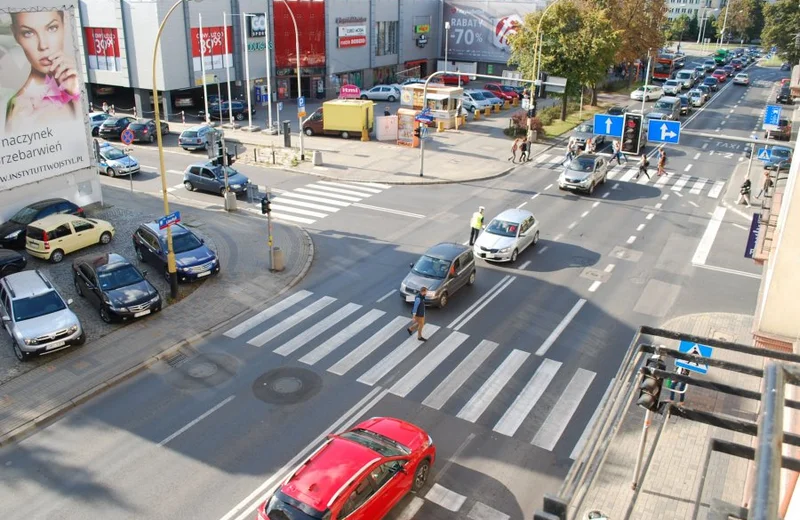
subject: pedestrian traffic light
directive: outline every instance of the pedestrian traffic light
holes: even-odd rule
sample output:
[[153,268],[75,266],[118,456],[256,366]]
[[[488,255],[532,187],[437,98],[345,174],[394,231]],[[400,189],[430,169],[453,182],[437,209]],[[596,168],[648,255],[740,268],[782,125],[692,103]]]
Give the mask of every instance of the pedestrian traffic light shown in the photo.
[[635,155],[639,154],[641,146],[642,122],[642,114],[626,113],[624,117],[623,126],[623,133],[621,147],[621,152],[628,153]]
[[417,126],[414,130],[414,137],[419,138],[421,138],[421,133],[422,129],[421,125],[419,126]]
[[271,211],[271,206],[270,208],[271,203],[268,197],[265,196],[265,197],[261,199],[261,213],[266,215],[270,213]]
[[[643,377],[639,389],[639,396],[637,401],[637,405],[656,413],[659,409],[660,395],[663,383],[663,378],[653,374],[643,368],[642,371]],[[650,369],[665,370],[667,366],[660,356],[654,354],[646,361],[646,367]]]

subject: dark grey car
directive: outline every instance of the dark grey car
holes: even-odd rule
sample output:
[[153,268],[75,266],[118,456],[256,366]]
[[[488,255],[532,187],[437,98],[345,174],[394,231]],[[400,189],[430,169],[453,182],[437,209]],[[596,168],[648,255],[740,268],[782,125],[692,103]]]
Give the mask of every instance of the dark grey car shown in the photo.
[[583,123],[576,128],[573,135],[579,147],[582,149],[584,148],[588,139],[594,139],[595,149],[599,150],[601,146],[605,144],[605,135],[594,135],[593,123]]
[[425,305],[437,305],[441,308],[446,306],[451,296],[465,285],[473,285],[476,277],[475,261],[472,250],[469,246],[455,243],[440,243],[427,250],[416,262],[411,264],[411,270],[400,285],[400,293],[407,302],[412,302],[422,287],[427,287]]

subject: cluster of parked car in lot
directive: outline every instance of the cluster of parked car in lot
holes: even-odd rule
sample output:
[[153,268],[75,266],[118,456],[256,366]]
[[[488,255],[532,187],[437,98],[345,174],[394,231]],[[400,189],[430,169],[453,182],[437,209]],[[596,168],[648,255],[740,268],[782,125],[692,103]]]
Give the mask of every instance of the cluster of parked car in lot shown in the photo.
[[[8,221],[0,226],[0,318],[11,339],[13,351],[18,359],[23,361],[34,355],[50,353],[70,346],[84,344],[86,337],[81,322],[70,308],[73,300],[64,298],[42,269],[26,270],[28,259],[20,250],[26,250],[27,256],[59,264],[66,256],[98,245],[102,246],[110,244],[115,235],[115,228],[110,222],[86,216],[82,208],[64,199],[46,199],[24,206]],[[138,319],[161,310],[162,300],[158,291],[147,278],[147,271],[142,271],[121,254],[105,251],[77,258],[72,265],[72,278],[76,295],[86,299],[97,311],[101,320],[108,323]],[[172,245],[175,254],[179,281],[192,281],[219,273],[220,263],[217,254],[198,236],[183,225],[172,225]],[[160,229],[156,222],[141,223],[131,237],[135,255],[138,261],[152,266],[168,279],[166,230]]]

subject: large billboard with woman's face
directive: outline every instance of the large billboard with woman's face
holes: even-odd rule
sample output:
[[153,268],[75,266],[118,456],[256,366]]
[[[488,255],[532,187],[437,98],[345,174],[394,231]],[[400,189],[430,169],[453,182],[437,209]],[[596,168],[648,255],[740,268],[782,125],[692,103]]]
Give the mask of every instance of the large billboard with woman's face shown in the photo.
[[0,0],[0,191],[52,177],[91,166],[85,120],[84,87],[78,65],[75,24],[75,6],[68,1],[36,0],[27,3],[16,0]]

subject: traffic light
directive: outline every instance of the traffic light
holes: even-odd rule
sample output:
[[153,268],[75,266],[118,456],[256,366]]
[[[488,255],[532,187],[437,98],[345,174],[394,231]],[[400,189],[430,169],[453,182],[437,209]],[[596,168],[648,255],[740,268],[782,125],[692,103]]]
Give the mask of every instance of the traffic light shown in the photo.
[[623,128],[623,134],[621,146],[621,152],[628,153],[635,155],[639,154],[641,146],[642,120],[642,114],[626,113],[624,117]]
[[527,116],[528,118],[532,118],[536,117],[537,111],[535,100],[532,100],[530,107],[527,112]]
[[422,129],[421,124],[415,128],[414,131],[414,137],[419,138],[421,138],[421,133]]
[[[652,412],[657,412],[659,408],[660,395],[663,383],[663,378],[649,373],[643,369],[642,373],[643,375],[642,381],[639,387],[639,396],[637,402],[638,405]],[[660,356],[654,354],[646,361],[646,367],[651,369],[666,370],[666,364]]]
[[261,199],[261,213],[265,215],[270,213],[271,211],[270,202],[269,198],[265,196],[265,197]]

